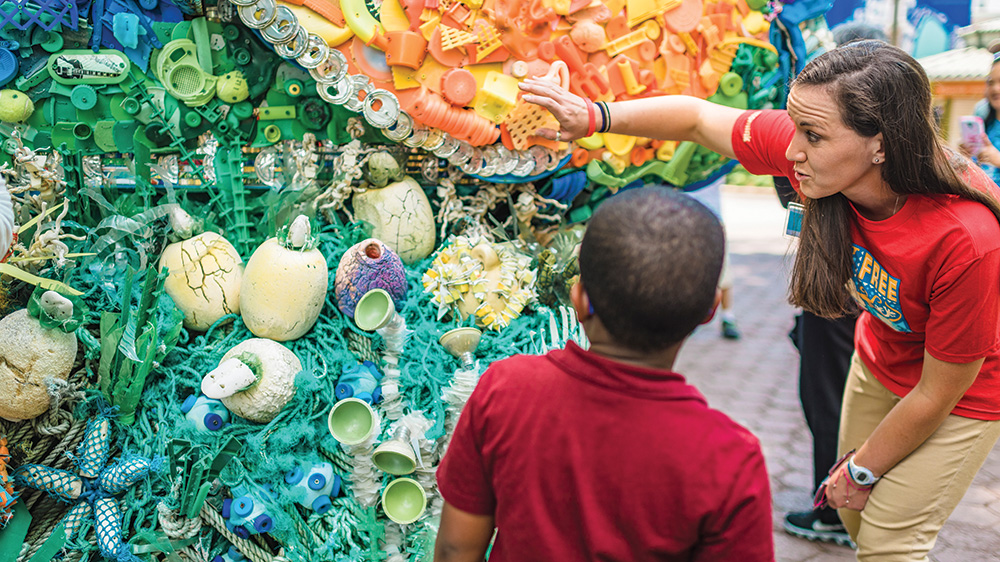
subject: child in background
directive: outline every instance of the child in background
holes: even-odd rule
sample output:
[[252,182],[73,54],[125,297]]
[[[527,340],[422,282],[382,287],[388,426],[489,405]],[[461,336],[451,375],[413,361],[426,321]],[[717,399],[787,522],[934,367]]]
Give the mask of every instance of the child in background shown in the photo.
[[573,343],[543,356],[517,356],[494,363],[486,371],[462,414],[448,450],[438,470],[438,485],[445,501],[434,559],[441,561],[481,561],[497,528],[490,562],[542,560],[547,561],[772,561],[773,553],[770,487],[759,442],[749,431],[708,406],[701,394],[671,369],[684,340],[700,324],[710,319],[719,301],[717,283],[723,260],[724,235],[720,223],[707,208],[686,196],[664,188],[652,187],[624,192],[602,203],[590,221],[580,249],[581,281],[570,291],[574,307],[592,345],[585,351]]

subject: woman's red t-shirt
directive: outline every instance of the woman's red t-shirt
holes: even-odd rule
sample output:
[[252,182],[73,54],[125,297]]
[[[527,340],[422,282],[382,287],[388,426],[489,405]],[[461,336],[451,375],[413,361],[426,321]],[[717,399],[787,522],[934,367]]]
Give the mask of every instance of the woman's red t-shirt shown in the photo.
[[[920,380],[925,349],[932,357],[945,362],[964,363],[986,358],[977,379],[952,412],[957,415],[980,420],[1000,420],[1000,225],[990,210],[981,204],[951,195],[912,195],[895,215],[882,221],[868,220],[855,210],[856,221],[852,228],[853,252],[853,281],[855,297],[864,310],[858,322],[855,338],[856,353],[879,381],[893,393],[904,397]],[[738,120],[731,136],[737,158],[750,173],[787,176],[798,190],[791,163],[784,155],[795,129],[785,111],[747,111]],[[970,165],[963,177],[969,185],[1000,198],[1000,189],[977,167]]]

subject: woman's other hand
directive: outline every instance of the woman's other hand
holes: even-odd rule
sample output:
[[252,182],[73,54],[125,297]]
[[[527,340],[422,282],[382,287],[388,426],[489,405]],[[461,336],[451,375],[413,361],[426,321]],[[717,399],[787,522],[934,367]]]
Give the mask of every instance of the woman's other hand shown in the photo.
[[843,461],[834,468],[824,483],[827,505],[835,509],[844,508],[862,511],[872,490],[872,486],[864,487],[860,486],[851,480],[847,473],[849,457]]
[[589,122],[588,104],[593,102],[572,93],[553,82],[536,78],[529,78],[520,83],[520,88],[525,93],[522,99],[527,102],[536,104],[548,109],[559,122],[560,126],[559,132],[545,127],[540,129],[535,134],[543,138],[565,142],[575,140],[584,136],[588,128]]

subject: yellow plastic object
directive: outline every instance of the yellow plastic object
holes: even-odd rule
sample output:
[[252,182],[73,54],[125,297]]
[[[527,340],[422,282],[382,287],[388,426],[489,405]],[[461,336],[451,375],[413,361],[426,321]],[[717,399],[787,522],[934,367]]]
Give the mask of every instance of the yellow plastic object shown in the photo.
[[477,25],[478,48],[476,52],[476,62],[479,62],[493,52],[502,45],[500,38],[500,32],[490,24]]
[[751,11],[742,21],[743,25],[747,32],[753,35],[759,35],[768,33],[770,24],[759,11]]
[[[416,75],[421,71],[410,69],[399,65],[390,67],[393,78],[393,86],[397,91],[420,87],[421,83],[416,79]],[[430,56],[424,61],[430,60]]]
[[502,123],[507,116],[516,105],[519,90],[518,86],[519,82],[516,78],[491,70],[487,75],[486,79],[473,101],[473,106],[476,113],[495,123]]
[[682,0],[627,0],[626,4],[626,8],[628,16],[628,24],[630,28],[634,27],[644,21],[659,15],[678,6]]
[[231,104],[242,102],[249,97],[249,89],[241,71],[234,70],[219,78],[217,82],[217,97],[222,101]]
[[354,32],[348,27],[340,27],[332,23],[317,13],[306,7],[293,4],[281,0],[277,0],[278,4],[286,7],[291,10],[298,20],[299,24],[309,32],[314,33],[324,39],[330,47],[336,47],[342,44],[354,36]]
[[604,5],[608,8],[611,14],[617,14],[623,10],[626,6],[626,0],[601,0]]
[[604,148],[604,139],[602,133],[596,133],[588,137],[581,138],[575,141],[579,146],[587,150],[594,150]]
[[217,78],[203,71],[198,62],[195,43],[187,39],[177,39],[166,44],[157,56],[154,71],[156,76],[170,94],[191,107],[204,105],[215,95]]
[[654,40],[660,37],[661,27],[654,21],[646,21],[640,28],[614,40],[607,42],[605,49],[609,56],[613,57],[638,45],[647,39]]
[[476,79],[478,87],[483,87],[490,72],[494,72],[503,74],[503,63],[480,63],[482,64],[470,65],[465,68],[470,71]]
[[382,0],[380,11],[380,20],[386,32],[399,31],[404,31],[409,29],[410,22],[398,0]]
[[568,15],[571,3],[571,0],[543,0],[543,6],[550,8],[557,14],[563,16]]
[[626,92],[630,95],[636,95],[646,90],[646,86],[638,82],[631,64],[628,60],[619,60],[616,65],[621,75]]
[[434,13],[429,17],[430,18],[418,27],[425,40],[430,41],[434,31],[440,24],[441,16],[439,13]]
[[656,159],[663,161],[668,161],[672,159],[675,150],[677,145],[677,141],[664,141],[662,145],[656,150]]
[[753,46],[769,50],[773,53],[778,54],[776,48],[768,42],[762,41],[756,39],[740,37],[733,37],[722,40],[715,48],[720,49],[729,45],[747,44]]
[[625,157],[629,154],[635,145],[636,139],[634,136],[622,135],[610,133],[603,133],[603,139],[605,148],[614,155]]
[[0,121],[11,123],[20,123],[26,121],[34,111],[34,105],[31,99],[25,93],[12,89],[0,90]]
[[377,33],[384,34],[385,31],[381,23],[372,16],[367,7],[364,0],[341,0],[341,9],[347,26],[352,30],[354,34],[366,44],[370,44]]

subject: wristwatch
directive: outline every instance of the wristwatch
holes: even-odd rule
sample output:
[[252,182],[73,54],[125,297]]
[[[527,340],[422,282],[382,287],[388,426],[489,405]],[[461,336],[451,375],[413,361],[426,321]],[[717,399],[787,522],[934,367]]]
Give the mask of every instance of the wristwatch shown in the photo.
[[867,487],[872,486],[882,477],[876,477],[870,469],[859,466],[854,462],[854,457],[852,456],[848,463],[848,476],[858,485]]

